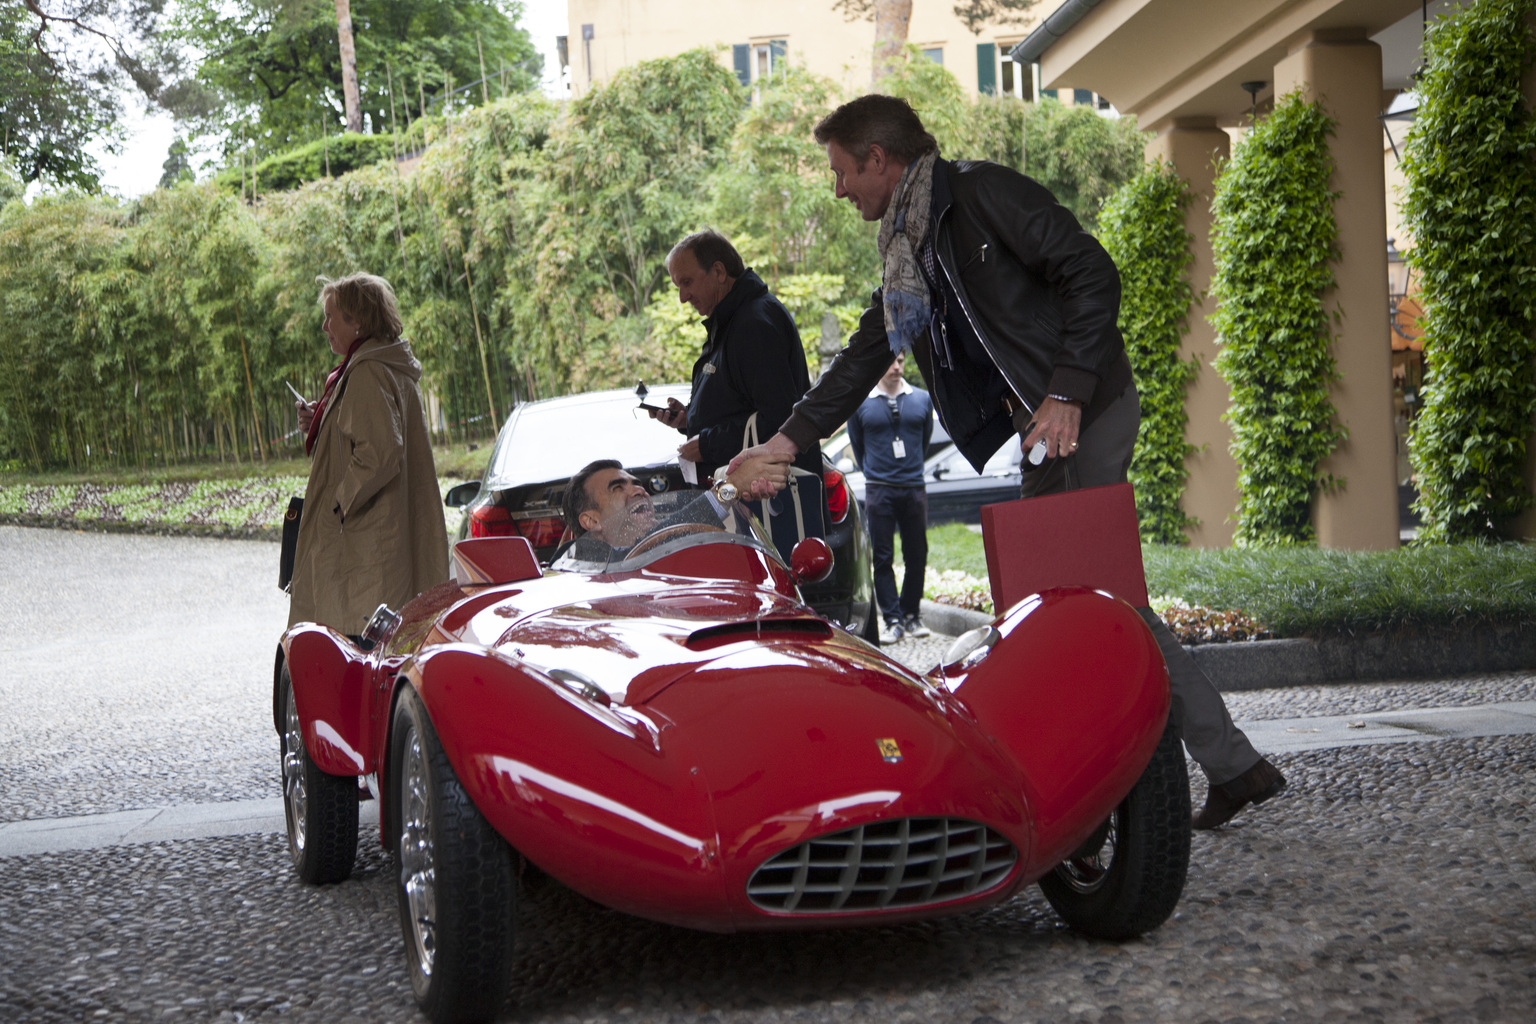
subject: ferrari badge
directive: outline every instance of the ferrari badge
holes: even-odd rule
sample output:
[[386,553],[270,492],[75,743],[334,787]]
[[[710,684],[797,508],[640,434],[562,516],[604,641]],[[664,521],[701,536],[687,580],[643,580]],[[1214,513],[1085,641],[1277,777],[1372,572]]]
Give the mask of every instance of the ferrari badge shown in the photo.
[[884,761],[894,764],[900,762],[903,757],[898,744],[894,738],[882,738],[877,740],[877,746]]

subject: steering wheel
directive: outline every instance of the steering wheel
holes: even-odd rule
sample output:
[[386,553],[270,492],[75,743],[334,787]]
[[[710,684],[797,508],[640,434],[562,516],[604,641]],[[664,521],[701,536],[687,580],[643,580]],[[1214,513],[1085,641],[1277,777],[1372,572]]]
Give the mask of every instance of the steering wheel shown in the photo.
[[649,551],[667,541],[692,534],[704,532],[725,532],[723,527],[717,524],[697,523],[678,523],[661,529],[644,538],[633,547],[626,556],[626,560],[632,559]]

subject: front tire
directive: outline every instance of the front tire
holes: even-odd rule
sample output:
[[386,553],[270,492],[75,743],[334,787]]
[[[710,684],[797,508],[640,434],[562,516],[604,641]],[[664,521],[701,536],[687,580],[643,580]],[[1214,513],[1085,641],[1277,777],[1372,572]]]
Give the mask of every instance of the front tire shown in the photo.
[[1143,776],[1106,822],[1079,849],[1040,880],[1040,887],[1057,913],[1074,929],[1097,938],[1116,940],[1134,938],[1160,925],[1170,916],[1180,899],[1187,875],[1191,838],[1191,814],[1187,770],[1179,737],[1170,720]]
[[419,1007],[434,1024],[490,1020],[503,1005],[510,989],[515,907],[515,877],[511,849],[482,817],[457,780],[419,697],[407,687],[399,700],[392,731],[391,762],[395,767],[396,824],[399,831],[397,896],[411,984]]
[[314,764],[305,748],[288,665],[281,668],[283,731],[281,735],[281,765],[285,816],[290,854],[300,880],[315,884],[341,882],[350,876],[356,855],[358,830],[358,783],[356,777],[329,775]]

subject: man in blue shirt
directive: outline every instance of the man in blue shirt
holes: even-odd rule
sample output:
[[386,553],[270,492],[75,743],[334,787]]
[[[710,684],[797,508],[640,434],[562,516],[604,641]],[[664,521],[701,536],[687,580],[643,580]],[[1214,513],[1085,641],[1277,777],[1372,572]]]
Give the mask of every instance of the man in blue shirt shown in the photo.
[[[848,421],[849,439],[857,462],[865,477],[865,508],[872,542],[876,599],[883,619],[879,635],[882,644],[893,644],[905,636],[924,637],[931,634],[919,618],[926,564],[927,499],[923,472],[925,451],[931,439],[934,416],[929,393],[908,384],[903,377],[905,355],[899,353],[876,387]],[[899,529],[905,570],[899,598],[893,572],[893,539]]]

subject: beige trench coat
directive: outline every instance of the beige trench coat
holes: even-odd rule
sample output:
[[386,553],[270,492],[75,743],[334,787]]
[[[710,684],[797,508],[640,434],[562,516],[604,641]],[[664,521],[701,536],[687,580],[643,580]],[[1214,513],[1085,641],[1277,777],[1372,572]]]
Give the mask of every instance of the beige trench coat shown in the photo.
[[418,382],[422,371],[405,340],[365,342],[354,354],[325,409],[316,438],[296,549],[289,624],[307,620],[322,623],[346,635],[359,635],[380,602],[398,611],[410,598],[448,579],[448,547],[443,510]]

